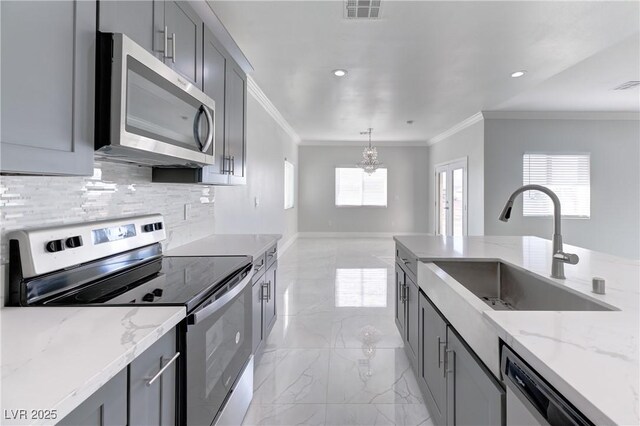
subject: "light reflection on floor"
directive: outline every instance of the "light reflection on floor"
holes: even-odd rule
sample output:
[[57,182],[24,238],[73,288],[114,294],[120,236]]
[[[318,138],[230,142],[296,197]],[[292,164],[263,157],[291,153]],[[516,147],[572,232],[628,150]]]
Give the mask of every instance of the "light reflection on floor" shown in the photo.
[[335,290],[335,307],[387,307],[387,268],[340,268],[336,269]]

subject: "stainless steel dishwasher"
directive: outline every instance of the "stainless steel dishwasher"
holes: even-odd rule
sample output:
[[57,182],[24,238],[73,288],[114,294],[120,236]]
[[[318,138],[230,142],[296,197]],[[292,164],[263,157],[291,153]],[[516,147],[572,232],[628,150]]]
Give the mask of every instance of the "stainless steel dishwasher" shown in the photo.
[[506,421],[507,426],[518,426],[547,425],[555,426],[576,425],[594,425],[568,401],[551,386],[521,358],[506,345],[502,345],[501,372],[507,388]]

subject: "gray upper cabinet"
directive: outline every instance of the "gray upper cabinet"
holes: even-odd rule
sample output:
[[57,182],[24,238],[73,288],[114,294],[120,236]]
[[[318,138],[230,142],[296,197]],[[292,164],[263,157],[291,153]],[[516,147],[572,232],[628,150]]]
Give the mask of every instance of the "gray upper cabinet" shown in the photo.
[[176,352],[176,334],[175,329],[166,334],[132,362],[129,367],[129,426],[164,425],[176,425],[176,366],[181,355]]
[[123,426],[127,425],[127,369],[125,368],[94,393],[79,406],[57,423],[60,426]]
[[224,184],[228,183],[228,178],[225,173],[226,162],[224,157],[225,143],[225,89],[227,62],[228,60],[225,55],[223,49],[209,30],[205,28],[204,32],[203,51],[203,91],[215,101],[215,161],[214,165],[205,167],[206,171],[203,175],[206,179],[207,183],[215,183]]
[[99,30],[103,32],[123,33],[146,50],[162,59],[160,43],[162,39],[164,30],[164,5],[162,1],[142,0],[133,1],[121,0],[114,1],[108,0],[99,2]]
[[95,73],[96,3],[89,1],[1,1],[1,76],[0,89],[1,93],[0,172],[13,173],[56,175],[91,175],[93,170],[94,77]]
[[456,425],[492,426],[505,424],[505,391],[477,357],[472,352],[453,330],[449,327],[447,346],[447,394],[448,407],[447,424]]
[[238,66],[227,66],[227,86],[225,110],[226,111],[225,142],[225,154],[228,164],[226,169],[229,176],[229,184],[242,184],[246,183],[246,104],[247,98],[246,75]]
[[417,374],[419,384],[424,394],[426,403],[435,425],[446,425],[447,405],[446,380],[444,366],[444,361],[447,332],[447,324],[425,296],[420,292],[419,301],[419,349]]
[[163,35],[167,40],[167,51],[164,62],[185,77],[198,87],[202,88],[202,45],[203,21],[185,1],[164,1],[164,22],[167,32]]

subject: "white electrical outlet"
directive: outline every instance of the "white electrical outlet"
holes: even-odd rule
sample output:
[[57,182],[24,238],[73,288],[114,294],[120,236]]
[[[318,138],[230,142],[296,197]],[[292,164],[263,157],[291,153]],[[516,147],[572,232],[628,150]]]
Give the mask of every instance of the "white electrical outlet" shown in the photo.
[[184,204],[184,220],[186,220],[190,219],[191,215],[191,204]]

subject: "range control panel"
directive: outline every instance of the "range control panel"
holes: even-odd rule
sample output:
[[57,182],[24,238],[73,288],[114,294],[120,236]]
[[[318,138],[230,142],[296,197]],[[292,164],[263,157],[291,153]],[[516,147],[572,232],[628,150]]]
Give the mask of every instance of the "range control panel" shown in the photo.
[[8,238],[18,244],[23,277],[27,278],[51,272],[147,245],[163,241],[166,237],[163,217],[158,214],[121,218],[44,228],[20,230],[9,233]]

